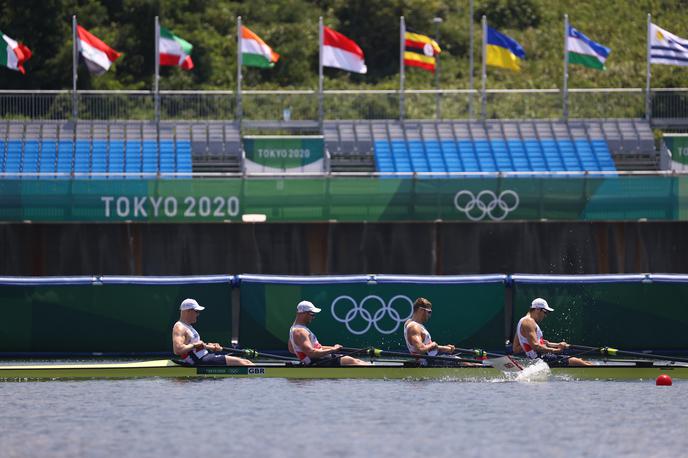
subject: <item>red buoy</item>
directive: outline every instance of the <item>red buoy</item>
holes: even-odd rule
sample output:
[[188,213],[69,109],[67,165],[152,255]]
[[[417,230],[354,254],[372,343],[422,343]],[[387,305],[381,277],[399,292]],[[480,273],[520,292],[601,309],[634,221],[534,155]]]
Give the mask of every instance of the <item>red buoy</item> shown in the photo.
[[662,374],[657,377],[656,381],[656,385],[659,386],[671,386],[672,384],[672,380],[670,376],[666,374]]

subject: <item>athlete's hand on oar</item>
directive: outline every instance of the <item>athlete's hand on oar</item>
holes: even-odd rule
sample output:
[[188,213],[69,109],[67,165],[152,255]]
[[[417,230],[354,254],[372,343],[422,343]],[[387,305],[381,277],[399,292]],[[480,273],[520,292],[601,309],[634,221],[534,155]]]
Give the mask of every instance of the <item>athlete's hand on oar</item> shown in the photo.
[[205,345],[206,349],[207,349],[214,352],[218,352],[222,350],[222,346],[218,343],[209,343]]
[[198,342],[192,343],[193,349],[197,350],[201,350],[206,348],[206,344],[203,341],[199,340]]

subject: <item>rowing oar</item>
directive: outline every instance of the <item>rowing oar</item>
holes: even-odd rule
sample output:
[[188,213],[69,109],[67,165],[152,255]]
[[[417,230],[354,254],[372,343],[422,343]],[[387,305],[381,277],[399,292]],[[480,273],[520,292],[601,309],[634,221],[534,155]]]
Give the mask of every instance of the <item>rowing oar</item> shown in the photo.
[[444,361],[456,363],[465,362],[483,364],[483,360],[458,358],[450,356],[440,356],[420,355],[402,352],[398,352],[383,350],[371,347],[366,349],[340,348],[337,352],[354,353],[364,354],[371,357],[397,357],[421,359]]
[[290,361],[299,361],[295,358],[259,352],[255,350],[251,349],[237,349],[229,347],[222,347],[222,350],[233,355],[242,356],[246,358],[251,359],[262,357],[279,360]]
[[609,347],[594,347],[570,344],[570,348],[575,349],[584,350],[592,352],[598,352],[603,355],[608,356],[625,356],[638,357],[647,359],[682,362],[688,363],[688,359],[684,358],[672,357],[664,355],[660,355],[637,352],[624,351]]
[[480,358],[486,357],[488,356],[493,357],[497,357],[497,358],[505,356],[504,354],[494,353],[485,351],[481,349],[469,349],[465,348],[455,347],[454,353],[462,353],[474,355],[475,357]]

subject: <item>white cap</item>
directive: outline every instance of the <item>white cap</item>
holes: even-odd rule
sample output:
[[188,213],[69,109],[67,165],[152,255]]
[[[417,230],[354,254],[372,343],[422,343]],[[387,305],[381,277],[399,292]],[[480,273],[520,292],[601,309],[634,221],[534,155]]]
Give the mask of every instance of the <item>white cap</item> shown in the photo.
[[531,305],[531,309],[543,309],[549,312],[551,312],[555,310],[551,308],[550,308],[547,302],[547,301],[542,298],[537,298],[533,300]]
[[315,307],[313,303],[309,301],[303,301],[299,302],[297,306],[297,313],[319,313],[322,309]]
[[201,311],[205,309],[205,307],[200,306],[197,301],[193,299],[188,298],[183,301],[182,302],[180,306],[180,310],[191,310]]

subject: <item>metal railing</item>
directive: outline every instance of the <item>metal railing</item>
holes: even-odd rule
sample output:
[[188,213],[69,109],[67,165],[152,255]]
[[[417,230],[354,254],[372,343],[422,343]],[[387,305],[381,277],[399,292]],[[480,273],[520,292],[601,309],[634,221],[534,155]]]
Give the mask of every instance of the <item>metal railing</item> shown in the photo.
[[[318,119],[318,93],[314,90],[281,90],[263,91],[250,90],[241,92],[242,106],[242,119],[237,119],[237,95],[235,91],[160,91],[160,119],[165,120],[313,121]],[[324,120],[391,119],[470,119],[470,105],[477,113],[482,94],[477,91],[454,89],[438,90],[407,90],[403,92],[405,113],[400,113],[400,92],[396,90],[328,90],[323,93]],[[561,119],[563,115],[562,94],[560,89],[492,89],[486,91],[486,117],[498,119]],[[569,118],[645,118],[645,91],[640,88],[603,88],[599,89],[570,89],[568,94]],[[150,91],[79,91],[77,95],[77,120],[155,120],[154,94]],[[72,117],[72,91],[21,91],[0,91],[0,118],[23,120],[66,120]],[[677,125],[688,124],[688,88],[652,89],[650,118],[653,122]]]

